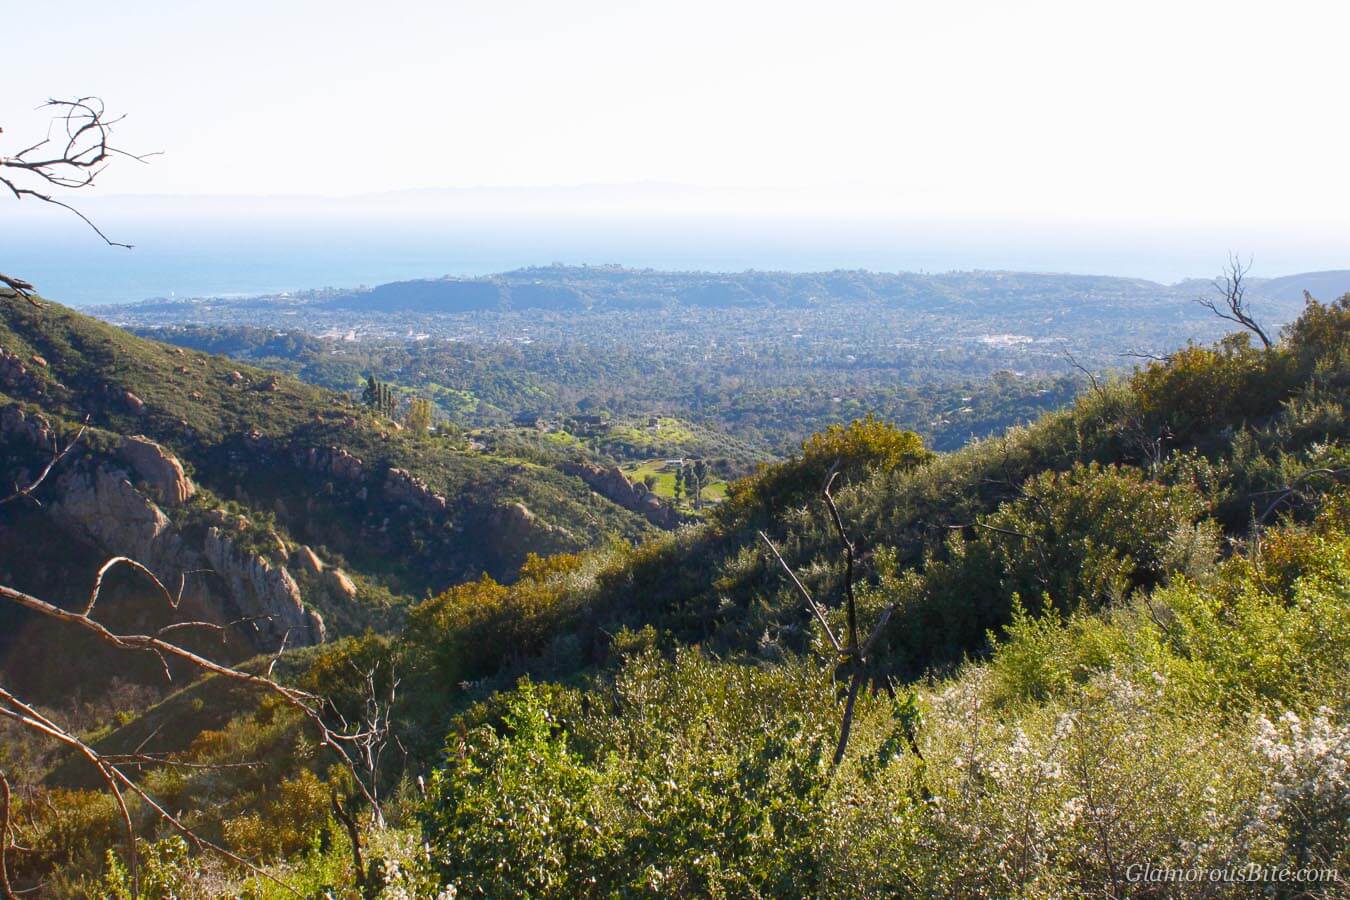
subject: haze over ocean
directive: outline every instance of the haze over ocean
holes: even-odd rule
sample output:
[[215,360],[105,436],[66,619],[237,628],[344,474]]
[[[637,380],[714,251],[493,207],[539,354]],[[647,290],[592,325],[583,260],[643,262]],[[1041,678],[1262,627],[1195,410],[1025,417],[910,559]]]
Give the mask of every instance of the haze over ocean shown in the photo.
[[547,217],[453,222],[350,216],[261,219],[242,214],[211,220],[129,219],[114,214],[98,221],[114,238],[136,244],[132,250],[106,246],[77,222],[0,222],[0,238],[9,267],[31,279],[49,297],[76,306],[132,302],[153,297],[249,295],[327,287],[347,288],[405,279],[486,274],[554,262],[709,271],[870,269],[880,271],[944,271],[954,269],[1002,269],[1130,276],[1165,282],[1212,276],[1232,249],[1255,255],[1257,277],[1346,266],[1345,256],[1327,242],[1193,232],[1155,233],[1018,227],[1016,223],[885,224],[867,220],[809,221],[744,217],[584,218]]

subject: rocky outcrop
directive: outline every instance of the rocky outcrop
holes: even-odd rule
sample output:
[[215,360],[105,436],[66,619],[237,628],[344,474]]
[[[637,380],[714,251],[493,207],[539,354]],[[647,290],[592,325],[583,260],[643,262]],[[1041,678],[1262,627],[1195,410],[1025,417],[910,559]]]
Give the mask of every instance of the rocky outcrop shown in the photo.
[[290,646],[320,643],[326,638],[321,619],[305,608],[299,587],[283,565],[237,545],[236,536],[219,527],[209,525],[198,547],[174,526],[152,499],[135,488],[126,473],[110,465],[97,465],[92,472],[69,472],[58,481],[59,499],[48,506],[53,517],[64,526],[78,531],[109,553],[132,557],[158,573],[212,571],[217,578],[188,580],[189,594],[198,602],[216,606],[223,599],[229,607],[221,610],[221,619],[255,618],[259,634],[270,636],[261,642],[261,647],[273,647],[285,635]]
[[327,571],[325,579],[326,586],[331,593],[340,598],[347,601],[354,601],[357,596],[357,589],[354,583],[341,569],[334,568]]
[[510,502],[497,507],[490,516],[489,525],[501,547],[517,551],[545,553],[553,551],[560,542],[576,540],[567,529],[549,523],[540,518],[522,502]]
[[[119,447],[116,460],[87,455],[69,458],[44,485],[44,510],[60,527],[94,544],[105,554],[126,556],[139,561],[176,590],[178,573],[214,573],[186,579],[184,600],[212,613],[219,622],[257,616],[258,649],[274,649],[284,634],[291,646],[322,642],[326,636],[322,617],[305,607],[299,586],[283,565],[289,552],[281,536],[269,531],[261,553],[240,544],[249,520],[216,510],[208,511],[205,532],[176,526],[160,505],[172,509],[186,502],[195,491],[177,459],[163,447],[143,437],[129,437]],[[0,409],[0,433],[6,442],[25,443],[49,453],[53,435],[47,420],[13,405]]]
[[240,549],[232,536],[215,527],[209,527],[203,545],[203,553],[211,568],[220,575],[228,587],[229,593],[242,615],[266,617],[265,627],[277,636],[288,635],[290,644],[310,644],[322,642],[325,638],[322,620],[307,614],[298,584],[286,569],[266,558]]
[[295,568],[306,574],[316,577],[324,572],[325,566],[323,562],[310,547],[302,545],[293,553],[292,563]]
[[683,517],[654,494],[636,487],[622,472],[618,467],[606,467],[584,462],[568,462],[561,467],[565,473],[579,478],[595,491],[623,508],[641,514],[658,527],[665,529],[675,528],[684,521]]
[[448,503],[445,497],[435,493],[422,481],[403,469],[390,467],[387,472],[384,484],[384,493],[388,499],[432,514],[441,514],[447,511]]
[[107,464],[65,471],[56,482],[55,500],[48,504],[49,514],[64,527],[77,531],[112,555],[123,555],[137,560],[155,572],[188,571],[201,566],[186,547],[180,535],[154,501],[135,488],[126,472]]
[[130,465],[152,495],[160,503],[171,506],[178,506],[187,502],[196,492],[195,486],[186,474],[180,461],[161,445],[146,437],[138,435],[124,438],[119,451],[120,457]]
[[359,480],[364,476],[364,467],[360,458],[339,447],[320,448],[316,447],[295,448],[291,453],[296,464],[322,474],[328,474],[340,479],[352,481]]
[[39,414],[25,413],[21,407],[15,404],[0,409],[0,435],[8,441],[29,444],[48,449],[53,445],[50,425],[46,418]]
[[[35,397],[44,393],[43,380],[31,371],[20,356],[0,348],[0,387],[13,395],[25,397]],[[47,361],[43,360],[40,367],[45,367]],[[42,357],[32,357],[35,361]]]

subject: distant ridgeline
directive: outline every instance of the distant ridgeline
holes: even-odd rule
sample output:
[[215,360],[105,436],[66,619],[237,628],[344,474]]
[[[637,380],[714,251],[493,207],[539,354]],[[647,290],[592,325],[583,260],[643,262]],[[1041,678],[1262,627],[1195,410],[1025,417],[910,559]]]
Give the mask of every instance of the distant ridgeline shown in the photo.
[[[772,306],[803,307],[830,301],[868,301],[950,310],[969,308],[991,301],[1022,307],[1029,313],[1059,308],[1064,302],[1083,301],[1096,315],[1107,309],[1137,315],[1158,304],[1174,309],[1178,299],[1190,299],[1209,286],[1201,280],[1165,285],[1141,279],[1069,274],[978,271],[932,274],[849,271],[802,273],[748,271],[743,273],[669,272],[613,266],[548,266],[474,278],[451,277],[388,283],[372,289],[340,293],[326,301],[327,306],[353,309],[452,313],[485,310],[564,310],[645,309],[677,304],[704,307]],[[1350,271],[1333,271],[1249,281],[1254,297],[1300,305],[1305,288],[1320,296],[1337,296],[1350,290]]]

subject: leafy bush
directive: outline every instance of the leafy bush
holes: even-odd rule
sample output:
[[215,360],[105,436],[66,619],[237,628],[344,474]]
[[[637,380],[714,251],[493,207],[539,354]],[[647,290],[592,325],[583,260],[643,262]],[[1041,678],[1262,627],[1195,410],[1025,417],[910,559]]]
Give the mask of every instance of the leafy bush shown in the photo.
[[756,474],[729,485],[727,500],[719,507],[717,519],[725,525],[742,523],[757,515],[799,505],[820,493],[829,470],[836,466],[844,482],[859,479],[873,469],[888,470],[912,467],[932,458],[932,452],[924,448],[921,437],[913,432],[901,430],[870,415],[846,425],[832,425],[803,442],[800,454],[785,462],[761,466]]

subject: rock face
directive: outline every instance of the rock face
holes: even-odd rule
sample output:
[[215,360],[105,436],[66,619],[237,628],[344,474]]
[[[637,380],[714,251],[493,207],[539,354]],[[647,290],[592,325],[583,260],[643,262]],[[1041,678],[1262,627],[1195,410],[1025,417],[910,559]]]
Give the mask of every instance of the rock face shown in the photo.
[[390,467],[387,472],[384,487],[385,495],[392,500],[431,513],[445,513],[449,507],[445,497],[435,493],[422,481],[403,469]]
[[683,522],[683,518],[672,508],[663,503],[660,498],[648,492],[639,491],[627,478],[618,467],[605,468],[594,464],[580,462],[564,463],[563,472],[578,477],[595,491],[623,508],[641,514],[658,527],[665,529],[675,528]]
[[91,470],[70,470],[60,476],[56,484],[58,499],[48,505],[50,515],[64,526],[80,532],[110,554],[130,556],[156,572],[187,571],[197,560],[188,561],[186,549],[179,534],[159,507],[148,497],[135,488],[124,471],[110,466],[98,465]]
[[267,616],[270,620],[259,625],[279,637],[288,635],[287,640],[291,645],[320,643],[325,639],[320,618],[316,627],[314,618],[307,616],[298,585],[286,569],[261,556],[239,549],[231,536],[212,526],[207,531],[203,546],[203,553],[211,568],[221,576],[241,613],[246,616]]
[[554,547],[559,540],[572,540],[573,536],[564,528],[552,525],[541,519],[522,502],[511,502],[495,508],[490,518],[489,525],[502,545],[507,547],[538,552],[547,552]]
[[25,413],[21,407],[16,404],[0,408],[0,435],[9,440],[50,448],[52,433],[48,421],[42,415]]
[[[126,438],[114,459],[90,457],[69,461],[43,485],[45,510],[57,524],[97,545],[105,554],[127,556],[145,565],[173,589],[179,573],[210,571],[213,575],[189,577],[185,583],[185,598],[215,612],[221,622],[246,617],[266,617],[257,622],[258,649],[274,649],[284,635],[290,646],[320,643],[326,636],[322,618],[304,606],[299,586],[281,562],[239,546],[238,535],[250,523],[237,521],[218,510],[208,512],[204,538],[176,526],[159,504],[172,509],[185,503],[195,490],[178,460],[163,447],[144,437]],[[45,419],[13,405],[0,409],[0,432],[6,441],[24,442],[48,451],[53,433]],[[287,550],[279,535],[272,533],[266,553],[284,558]]]
[[360,458],[339,447],[318,448],[314,447],[293,449],[292,456],[298,465],[302,465],[313,471],[332,475],[340,479],[353,481],[361,479],[365,471]]
[[180,461],[162,446],[146,437],[137,435],[125,438],[119,450],[120,457],[131,465],[136,474],[143,480],[150,493],[162,504],[173,506],[182,505],[195,494],[195,486],[187,476]]
[[326,571],[326,584],[330,592],[347,601],[355,600],[357,595],[357,588],[350,578],[340,569],[333,568]]

